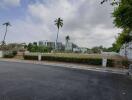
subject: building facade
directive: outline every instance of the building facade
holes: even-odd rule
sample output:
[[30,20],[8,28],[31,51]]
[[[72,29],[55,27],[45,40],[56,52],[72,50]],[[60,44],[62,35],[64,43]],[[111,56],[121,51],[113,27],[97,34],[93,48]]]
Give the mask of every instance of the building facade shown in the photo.
[[[39,41],[38,44],[40,46],[45,46],[49,47],[53,49],[55,49],[56,43],[51,41],[46,41],[48,40],[44,41]],[[62,42],[57,42],[57,49],[60,50],[64,47],[63,46]]]
[[71,42],[67,42],[65,45],[65,51],[69,51],[73,52],[74,51],[78,51],[78,46],[75,44]]

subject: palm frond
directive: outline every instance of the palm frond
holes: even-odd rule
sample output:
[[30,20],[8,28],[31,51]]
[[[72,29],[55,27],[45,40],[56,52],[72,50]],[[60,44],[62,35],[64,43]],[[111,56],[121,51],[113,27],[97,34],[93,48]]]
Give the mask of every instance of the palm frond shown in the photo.
[[57,18],[54,22],[55,22],[55,26],[56,25],[58,29],[63,26],[63,20],[61,18]]
[[10,22],[7,22],[2,25],[11,26]]

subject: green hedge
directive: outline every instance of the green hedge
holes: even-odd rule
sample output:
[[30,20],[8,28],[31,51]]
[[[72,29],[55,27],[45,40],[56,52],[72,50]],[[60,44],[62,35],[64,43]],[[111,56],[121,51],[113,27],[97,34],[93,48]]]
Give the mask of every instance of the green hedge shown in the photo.
[[50,56],[42,56],[42,60],[46,60],[55,61],[67,62],[80,63],[88,64],[93,65],[101,65],[102,61],[101,59],[97,59],[85,58],[79,58],[73,57],[75,58],[71,57],[64,57]]
[[34,56],[24,55],[24,59],[27,60],[38,60],[38,56]]
[[125,66],[125,68],[129,68],[129,66],[130,62],[127,60],[123,60],[122,63],[123,66]]
[[7,51],[5,52],[3,57],[6,58],[12,58],[16,56],[17,52],[18,51]]
[[[46,61],[46,60],[50,61],[54,61],[67,62],[76,63],[80,63],[92,65],[102,65],[102,59],[100,58],[84,58],[70,57],[65,57],[51,56],[42,56],[42,61]],[[34,56],[24,55],[24,59],[27,60],[38,60],[38,56]],[[113,67],[113,60],[108,59],[108,61],[107,66],[112,67]]]
[[108,59],[107,62],[107,66],[110,67],[114,67],[114,60],[110,59]]
[[15,56],[12,54],[6,54],[5,53],[4,58],[13,58]]

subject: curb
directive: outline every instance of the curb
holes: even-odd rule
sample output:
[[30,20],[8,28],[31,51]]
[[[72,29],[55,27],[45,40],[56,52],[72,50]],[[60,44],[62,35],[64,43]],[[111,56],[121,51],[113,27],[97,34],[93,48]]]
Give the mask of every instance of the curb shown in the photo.
[[11,59],[0,59],[0,61],[11,62],[21,63],[34,64],[44,65],[51,66],[55,66],[69,68],[77,69],[86,70],[94,71],[103,72],[111,73],[120,74],[126,75],[128,71],[127,69],[122,69],[108,68],[102,68],[104,67],[101,68],[93,66],[94,67],[90,67],[90,65],[81,65],[75,64],[61,63],[51,62],[37,61],[25,60]]

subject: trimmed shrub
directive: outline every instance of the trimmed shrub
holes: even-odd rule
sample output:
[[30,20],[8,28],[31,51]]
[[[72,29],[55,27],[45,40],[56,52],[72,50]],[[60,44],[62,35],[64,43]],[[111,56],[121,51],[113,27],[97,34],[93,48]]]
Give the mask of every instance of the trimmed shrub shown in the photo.
[[6,51],[5,53],[4,51],[4,56],[2,57],[7,58],[13,58],[15,55],[16,57],[17,51]]
[[114,60],[110,59],[108,59],[107,62],[107,66],[110,67],[114,67]]
[[17,55],[17,51],[12,51],[12,53],[15,57]]
[[24,59],[27,60],[38,60],[38,56],[34,56],[24,55]]
[[129,61],[127,60],[123,60],[122,63],[123,67],[124,65],[126,69],[127,68],[129,67]]
[[9,54],[4,54],[4,58],[13,58],[15,56],[11,53],[7,53]]
[[[45,60],[50,61],[57,61],[64,62],[75,63],[79,63],[93,65],[100,65],[101,67],[102,63],[102,59],[100,58],[85,58],[71,57],[64,57],[60,56],[62,57],[56,56],[42,56],[41,60],[43,61],[47,61]],[[24,55],[24,59],[27,60],[38,60],[38,56],[34,56],[33,54],[33,56],[29,55]],[[109,67],[113,67],[114,65],[114,60],[108,59],[107,62],[107,66]]]
[[55,61],[67,62],[80,63],[88,64],[93,65],[101,65],[102,63],[102,59],[88,58],[78,58],[74,57],[76,58],[70,57],[64,57],[50,56],[42,56],[42,60],[46,60]]

